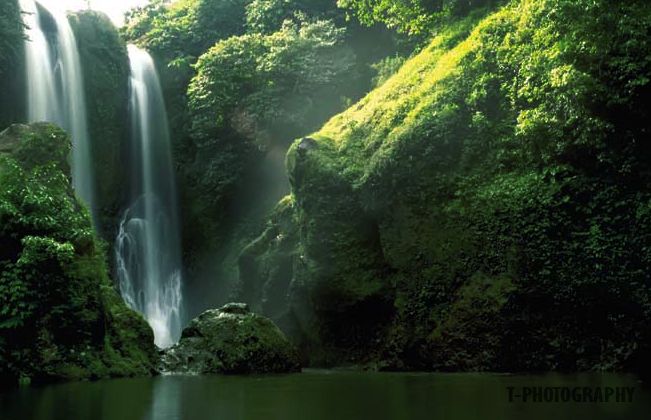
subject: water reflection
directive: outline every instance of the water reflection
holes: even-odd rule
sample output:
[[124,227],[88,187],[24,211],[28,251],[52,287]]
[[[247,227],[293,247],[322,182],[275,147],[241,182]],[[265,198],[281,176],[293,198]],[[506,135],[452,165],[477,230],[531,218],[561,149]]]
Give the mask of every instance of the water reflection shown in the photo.
[[168,377],[163,380],[154,380],[152,390],[152,398],[149,411],[143,419],[150,420],[169,420],[181,418],[181,412],[180,408],[181,400],[181,395],[183,391],[183,377]]
[[[386,374],[324,371],[311,371],[303,374],[253,377],[165,377],[104,381],[93,383],[75,383],[12,391],[0,395],[0,418],[4,420],[24,419],[47,420],[97,419],[116,420],[238,419],[329,420],[366,419],[380,420],[387,419],[551,419],[558,420],[582,418],[600,419],[646,419],[651,411],[651,393],[629,375],[563,375],[525,376],[462,374]],[[635,386],[634,403],[508,403],[507,386]]]

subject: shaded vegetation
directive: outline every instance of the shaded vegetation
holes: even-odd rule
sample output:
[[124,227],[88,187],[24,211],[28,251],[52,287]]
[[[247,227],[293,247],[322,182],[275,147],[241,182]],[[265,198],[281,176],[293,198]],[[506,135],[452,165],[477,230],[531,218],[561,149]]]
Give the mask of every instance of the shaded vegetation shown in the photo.
[[[172,4],[156,1],[131,13],[123,30],[124,37],[151,50],[158,64],[169,113],[178,171],[181,203],[184,258],[188,272],[188,289],[204,301],[208,296],[225,302],[236,275],[237,254],[264,224],[264,216],[276,200],[289,192],[282,161],[291,140],[316,129],[334,114],[342,111],[371,88],[371,80],[377,72],[369,65],[398,49],[395,37],[387,30],[380,28],[366,28],[345,19],[345,13],[328,0],[278,0],[232,1],[184,0]],[[207,303],[198,302],[194,314],[206,307]],[[216,291],[214,286],[215,278],[220,278]]]
[[21,70],[24,66],[23,49],[24,30],[20,14],[20,9],[16,0],[4,0],[0,6],[0,90],[3,98],[0,98],[0,130],[12,123],[20,121],[25,116],[24,101],[21,95],[24,79]]
[[20,18],[20,10],[17,1],[9,0],[4,2],[0,7],[0,78],[4,79],[9,76],[10,69],[12,71],[13,64],[17,62],[17,58],[22,51],[21,45],[24,37],[22,22]]
[[443,28],[433,42],[384,84],[310,138],[297,141],[287,155],[292,190],[293,215],[299,234],[293,252],[278,249],[277,237],[296,237],[293,227],[285,227],[255,246],[257,256],[247,270],[242,288],[274,281],[259,265],[274,258],[292,258],[283,314],[275,318],[303,342],[304,349],[326,348],[325,354],[311,353],[313,363],[373,362],[386,369],[492,370],[540,370],[641,369],[646,366],[651,342],[645,326],[651,317],[648,208],[650,201],[648,132],[651,67],[649,41],[651,8],[646,1],[517,1],[483,19],[478,13]]
[[[104,15],[88,11],[70,15],[83,65],[103,234],[113,238],[129,177],[122,164],[128,129],[128,68],[125,40],[151,50],[159,68],[170,119],[182,208],[186,301],[191,316],[231,299],[231,292],[274,320],[297,344],[310,365],[368,364],[381,369],[463,370],[646,370],[651,349],[647,325],[651,319],[651,147],[648,142],[651,93],[651,6],[648,1],[569,0],[338,0],[281,0],[156,0],[129,13],[126,26],[118,32]],[[89,378],[150,373],[155,356],[150,328],[123,304],[107,276],[104,247],[91,229],[87,211],[75,198],[69,182],[69,143],[65,134],[51,125],[14,126],[0,136],[0,381]],[[22,118],[22,50],[24,30],[15,0],[0,5],[0,128]],[[231,372],[256,371],[234,354]],[[234,337],[250,345],[248,335]]]
[[111,240],[115,237],[121,211],[126,206],[125,187],[129,182],[126,168],[123,163],[130,136],[128,111],[129,101],[129,65],[125,43],[112,23],[104,14],[88,10],[69,15],[69,19],[77,41],[83,72],[91,77],[84,77],[89,132],[96,187],[96,197],[99,214],[100,232],[104,238]]
[[[354,56],[351,50],[341,45],[342,31],[335,28],[331,23],[321,21],[299,27],[288,25],[272,35],[248,35],[230,38],[219,43],[200,58],[196,66],[197,73],[189,88],[190,111],[192,122],[192,137],[196,145],[198,158],[190,175],[195,189],[203,205],[191,219],[205,218],[198,229],[222,222],[216,216],[233,195],[233,188],[238,185],[247,170],[266,149],[280,144],[293,133],[305,132],[315,126],[338,107],[329,110],[327,104],[335,104],[341,100],[337,83],[353,70]],[[207,233],[216,231],[208,228]]]
[[104,249],[92,230],[88,211],[74,195],[71,185],[68,157],[71,147],[68,136],[53,125],[35,124],[30,126],[14,125],[0,135],[0,287],[0,383],[10,383],[18,380],[46,381],[62,379],[80,379],[151,374],[156,356],[152,332],[140,316],[126,308],[107,276]]

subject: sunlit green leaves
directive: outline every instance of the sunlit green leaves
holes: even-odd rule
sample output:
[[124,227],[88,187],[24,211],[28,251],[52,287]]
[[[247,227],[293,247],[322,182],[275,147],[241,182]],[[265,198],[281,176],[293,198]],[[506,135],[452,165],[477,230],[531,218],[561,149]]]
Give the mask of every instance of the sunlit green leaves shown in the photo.
[[[193,128],[197,139],[204,139],[230,122],[234,112],[250,114],[259,129],[263,129],[280,120],[300,122],[311,108],[301,110],[293,108],[290,98],[300,103],[318,101],[316,94],[323,88],[351,70],[355,58],[349,50],[340,47],[344,32],[325,20],[298,25],[289,22],[279,31],[269,35],[253,34],[230,38],[218,43],[199,59],[196,65],[197,73],[188,90],[193,118]],[[274,102],[282,99],[282,103]]]
[[[360,235],[350,230],[360,217],[377,227],[380,245],[369,243],[349,252],[355,256],[381,248],[386,284],[397,285],[396,307],[401,311],[389,328],[399,329],[405,348],[418,341],[416,361],[439,368],[530,369],[597,369],[630,366],[638,346],[649,346],[651,339],[645,328],[651,318],[651,248],[649,144],[649,31],[651,6],[644,1],[614,2],[603,0],[516,0],[484,20],[447,45],[441,35],[364,100],[330,121],[317,135],[314,149],[301,155],[295,142],[288,159],[303,245],[320,287],[328,288],[349,274],[343,254]],[[359,204],[355,216],[337,217],[340,203]],[[369,1],[359,7],[397,7],[405,2]],[[509,288],[495,290],[496,300],[486,299],[487,286],[509,284]],[[521,345],[532,347],[524,357],[508,349]],[[352,280],[362,279],[377,266],[372,266]],[[321,255],[339,255],[324,264]],[[330,270],[336,274],[319,277]],[[328,236],[329,242],[315,240]]]
[[492,0],[337,0],[338,6],[353,11],[358,19],[364,24],[369,26],[378,23],[382,23],[398,31],[412,35],[429,34],[436,32],[437,27],[442,25],[442,20],[452,15],[465,14],[474,8],[496,3]]

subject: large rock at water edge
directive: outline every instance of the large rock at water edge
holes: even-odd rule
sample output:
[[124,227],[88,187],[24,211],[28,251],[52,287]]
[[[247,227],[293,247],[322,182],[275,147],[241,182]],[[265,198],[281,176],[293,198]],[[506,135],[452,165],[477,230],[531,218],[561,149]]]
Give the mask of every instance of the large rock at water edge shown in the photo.
[[161,359],[161,371],[180,373],[208,373],[239,374],[300,372],[300,364],[297,351],[275,324],[267,318],[251,312],[246,304],[230,303],[219,309],[208,310],[195,319],[184,329],[180,343],[165,351]]

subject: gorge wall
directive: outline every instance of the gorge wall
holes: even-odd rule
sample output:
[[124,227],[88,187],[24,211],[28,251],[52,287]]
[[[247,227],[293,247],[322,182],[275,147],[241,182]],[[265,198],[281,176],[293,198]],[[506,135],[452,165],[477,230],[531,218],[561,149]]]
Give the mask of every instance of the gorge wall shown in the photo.
[[449,26],[386,83],[312,135],[295,142],[286,158],[292,192],[279,204],[264,233],[244,250],[239,259],[242,297],[280,323],[303,347],[304,355],[313,364],[367,363],[384,369],[495,370],[501,371],[542,370],[644,369],[649,355],[649,287],[651,226],[648,216],[651,209],[649,126],[651,60],[648,54],[651,8],[647,2],[524,0],[485,15],[480,11]]
[[128,192],[126,187],[129,183],[128,172],[125,164],[129,145],[130,134],[129,125],[129,64],[125,42],[120,36],[112,22],[103,13],[87,10],[69,15],[71,26],[76,36],[83,72],[89,76],[84,78],[87,107],[89,133],[92,144],[91,151],[95,176],[95,192],[100,234],[111,244],[117,234],[121,210],[128,206]]
[[[459,370],[646,370],[651,344],[647,326],[651,317],[651,148],[648,143],[651,66],[651,6],[644,0],[530,0],[462,2],[474,6],[437,23],[434,37],[420,48],[385,29],[361,27],[318,0],[239,1],[181,0],[171,5],[155,2],[132,13],[119,31],[102,14],[86,11],[69,15],[82,63],[99,213],[99,239],[92,234],[86,210],[75,199],[67,182],[65,134],[50,126],[17,126],[2,136],[0,174],[1,298],[6,300],[0,318],[0,353],[3,378],[96,377],[149,372],[153,355],[151,330],[120,301],[107,275],[114,260],[107,256],[128,201],[129,73],[126,40],[149,50],[157,61],[169,116],[174,170],[178,179],[187,318],[236,297],[276,321],[301,348],[304,361],[313,366],[357,364],[384,369]],[[23,98],[23,30],[15,0],[0,4],[0,84],[4,98]],[[0,99],[0,128],[24,120],[24,103]],[[45,273],[67,297],[47,295],[36,275]],[[37,298],[47,303],[50,314],[32,308]],[[18,333],[17,345],[6,338]]]

